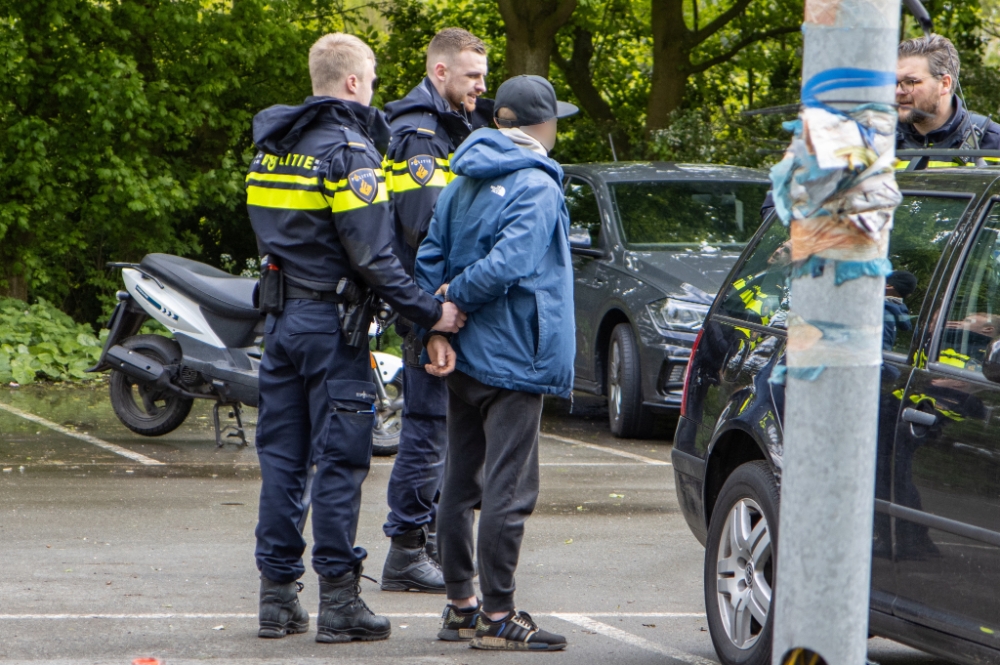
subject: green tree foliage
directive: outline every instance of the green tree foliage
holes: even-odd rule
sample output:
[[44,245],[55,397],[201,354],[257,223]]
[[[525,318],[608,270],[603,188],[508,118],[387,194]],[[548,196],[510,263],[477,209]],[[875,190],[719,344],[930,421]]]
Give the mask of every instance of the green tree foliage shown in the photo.
[[117,276],[104,269],[106,260],[137,261],[147,252],[159,251],[197,257],[215,263],[223,250],[242,258],[256,253],[245,212],[242,180],[252,152],[250,126],[253,113],[272,103],[298,101],[310,92],[305,53],[321,29],[336,28],[334,17],[318,11],[316,3],[300,0],[122,0],[100,3],[81,0],[25,0],[4,2],[0,20],[0,59],[6,84],[0,95],[0,157],[5,165],[0,178],[0,289],[23,297],[27,291],[56,303],[80,320],[95,322],[116,287]]

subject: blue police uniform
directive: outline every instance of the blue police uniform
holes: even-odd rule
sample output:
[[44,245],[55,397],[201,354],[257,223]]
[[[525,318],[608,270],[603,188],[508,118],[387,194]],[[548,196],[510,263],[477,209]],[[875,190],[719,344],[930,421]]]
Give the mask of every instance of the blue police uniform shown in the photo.
[[273,106],[254,117],[254,140],[259,150],[247,177],[248,210],[261,255],[270,255],[285,275],[286,300],[282,313],[266,317],[264,356],[260,368],[260,407],[256,442],[262,478],[256,553],[257,565],[265,578],[285,585],[304,574],[302,559],[305,543],[299,531],[308,466],[317,465],[311,495],[314,540],[313,569],[324,578],[336,578],[358,569],[366,550],[354,546],[362,486],[370,465],[375,394],[368,349],[348,346],[342,333],[335,288],[343,277],[362,288],[370,288],[407,318],[432,327],[441,316],[441,303],[416,287],[393,253],[390,209],[380,156],[370,140],[386,122],[377,109],[329,97],[309,97],[302,106]]
[[[450,167],[452,154],[471,132],[492,122],[493,100],[478,99],[475,112],[453,111],[427,77],[404,98],[386,105],[392,136],[384,165],[393,212],[396,252],[408,273],[412,275],[417,249],[427,233],[438,197],[443,189],[453,178]],[[427,374],[419,362],[420,342],[405,323],[399,328],[405,339],[407,367],[404,371],[404,405],[399,445],[388,488],[389,512],[383,530],[388,537],[397,537],[433,522],[436,510],[436,498],[442,478],[447,441],[446,432],[447,387],[444,379]]]

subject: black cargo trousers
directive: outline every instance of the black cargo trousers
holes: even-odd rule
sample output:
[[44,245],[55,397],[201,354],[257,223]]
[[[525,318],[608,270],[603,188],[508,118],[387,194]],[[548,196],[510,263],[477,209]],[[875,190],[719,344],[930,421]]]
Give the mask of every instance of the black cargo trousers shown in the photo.
[[447,418],[448,442],[444,480],[438,512],[438,542],[448,599],[462,599],[474,596],[473,531],[475,506],[482,505],[476,543],[483,609],[486,613],[514,610],[515,573],[526,521],[535,508],[539,489],[538,438],[543,399],[542,395],[490,387],[458,370],[447,378],[449,393]]

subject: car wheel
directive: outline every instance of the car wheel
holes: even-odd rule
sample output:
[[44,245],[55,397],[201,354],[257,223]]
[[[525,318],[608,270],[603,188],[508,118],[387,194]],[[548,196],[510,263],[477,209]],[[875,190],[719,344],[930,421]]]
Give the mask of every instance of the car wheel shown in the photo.
[[630,324],[622,323],[613,328],[608,349],[607,388],[610,429],[615,436],[625,438],[639,438],[648,437],[652,430],[652,416],[642,405],[641,372],[641,362],[637,343]]
[[779,490],[772,471],[765,461],[755,461],[740,466],[728,478],[713,509],[706,549],[704,580],[708,626],[713,643],[722,665],[770,665],[773,622],[772,604],[775,578],[775,558],[778,520]]

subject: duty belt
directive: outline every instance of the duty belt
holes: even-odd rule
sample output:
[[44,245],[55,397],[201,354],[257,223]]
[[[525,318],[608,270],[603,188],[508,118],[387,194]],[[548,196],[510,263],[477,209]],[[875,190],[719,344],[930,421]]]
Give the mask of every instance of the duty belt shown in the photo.
[[303,299],[337,303],[342,303],[346,301],[343,296],[333,291],[319,291],[296,286],[286,281],[285,286],[285,293],[284,295],[286,300],[295,299]]

